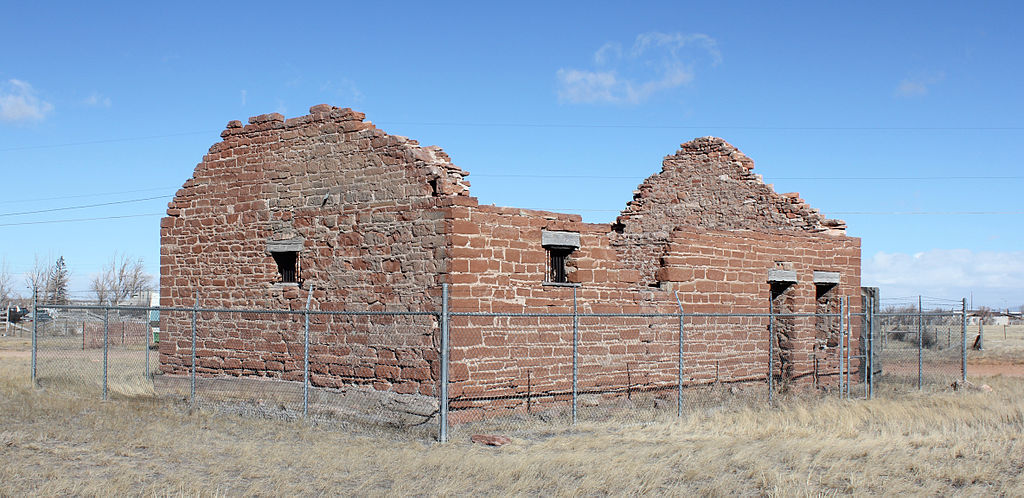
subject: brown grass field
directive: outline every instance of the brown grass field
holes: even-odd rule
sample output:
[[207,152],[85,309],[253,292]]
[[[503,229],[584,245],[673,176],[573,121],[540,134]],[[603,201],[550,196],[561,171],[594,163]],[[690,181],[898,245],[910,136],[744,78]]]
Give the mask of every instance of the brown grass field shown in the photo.
[[[771,408],[760,403],[691,412],[681,418],[666,417],[644,424],[624,424],[611,420],[514,431],[512,444],[496,448],[470,444],[468,431],[455,429],[453,441],[443,445],[420,439],[352,434],[299,421],[262,420],[199,409],[146,395],[131,383],[129,375],[111,378],[111,401],[99,402],[93,385],[83,394],[52,385],[33,390],[28,379],[28,340],[4,338],[0,348],[0,495],[311,495],[318,494],[401,495],[509,494],[522,495],[694,494],[709,495],[1024,495],[1024,379],[1011,374],[1024,360],[1024,326],[1009,331],[1006,341],[995,327],[986,328],[986,352],[970,352],[970,381],[992,385],[993,392],[966,391],[920,393],[904,390],[869,401],[797,396]],[[972,374],[976,365],[987,374],[1011,373],[984,378]]]

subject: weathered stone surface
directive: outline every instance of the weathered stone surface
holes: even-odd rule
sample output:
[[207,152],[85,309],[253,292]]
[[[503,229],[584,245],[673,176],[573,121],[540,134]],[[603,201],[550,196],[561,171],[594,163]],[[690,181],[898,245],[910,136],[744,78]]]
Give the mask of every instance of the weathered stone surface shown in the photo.
[[559,231],[554,231],[542,230],[542,246],[547,247],[554,246],[580,248],[580,234],[575,232]]
[[840,275],[838,272],[818,271],[813,271],[813,282],[816,284],[838,284],[840,281]]
[[792,270],[769,269],[767,281],[771,282],[790,283],[797,283],[798,281],[796,272]]

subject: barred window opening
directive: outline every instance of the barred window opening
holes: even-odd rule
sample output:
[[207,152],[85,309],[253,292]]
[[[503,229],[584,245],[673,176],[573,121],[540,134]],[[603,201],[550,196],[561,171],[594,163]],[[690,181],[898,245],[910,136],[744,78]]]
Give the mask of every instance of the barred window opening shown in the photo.
[[574,248],[570,247],[551,246],[547,248],[549,257],[548,260],[548,281],[552,283],[568,283],[567,261]]
[[291,251],[285,252],[273,252],[272,254],[278,269],[281,279],[280,281],[284,283],[297,283],[297,252]]

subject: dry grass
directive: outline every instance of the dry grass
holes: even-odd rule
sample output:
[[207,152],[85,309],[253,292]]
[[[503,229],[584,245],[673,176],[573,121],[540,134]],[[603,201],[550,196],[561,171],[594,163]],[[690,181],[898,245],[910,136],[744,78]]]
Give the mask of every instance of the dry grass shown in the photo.
[[447,445],[329,431],[301,422],[275,422],[186,409],[180,405],[150,398],[124,398],[109,402],[30,387],[26,376],[28,357],[0,353],[0,495],[245,494],[556,494],[571,495],[665,493],[801,495],[819,494],[1022,495],[1024,490],[1024,379],[985,378],[996,390],[991,393],[947,393],[861,401],[807,399],[777,408],[739,407],[626,427],[611,422],[583,423],[573,429],[563,426],[514,437],[512,445],[496,448],[471,445],[466,431],[455,430],[456,439]]
[[[1024,364],[1024,324],[1006,325],[988,325],[984,327],[984,351],[971,351],[972,362],[979,364],[1006,363],[1011,364]],[[979,326],[968,326],[967,333],[969,347],[979,333]]]

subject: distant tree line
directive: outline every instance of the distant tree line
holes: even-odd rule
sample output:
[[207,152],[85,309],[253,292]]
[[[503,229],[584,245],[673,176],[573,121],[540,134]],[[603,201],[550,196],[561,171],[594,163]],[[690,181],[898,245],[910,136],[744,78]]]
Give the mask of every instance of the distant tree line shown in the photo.
[[[19,301],[26,305],[33,295],[39,304],[65,305],[71,303],[71,294],[69,290],[71,271],[64,257],[60,256],[52,263],[36,256],[32,268],[23,275],[30,298],[25,299],[16,292],[13,277],[5,258],[0,261],[0,309],[5,310]],[[92,278],[89,285],[89,292],[94,298],[96,303],[115,305],[125,304],[149,291],[154,290],[153,277],[145,272],[143,259],[115,253]]]
[[115,254],[112,258],[103,268],[100,273],[93,277],[90,287],[99,304],[110,304],[114,306],[125,303],[132,298],[140,295],[145,292],[152,290],[152,277],[145,272],[142,258],[133,259],[125,254],[119,257]]

